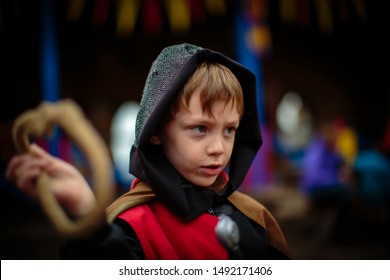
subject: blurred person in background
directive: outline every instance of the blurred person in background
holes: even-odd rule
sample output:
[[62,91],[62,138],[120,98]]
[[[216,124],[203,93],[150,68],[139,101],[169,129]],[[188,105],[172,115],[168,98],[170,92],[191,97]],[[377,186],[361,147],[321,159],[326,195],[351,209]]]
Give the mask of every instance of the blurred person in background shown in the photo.
[[348,166],[336,147],[337,134],[336,123],[329,121],[324,121],[319,123],[307,148],[306,148],[302,163],[301,171],[300,186],[302,193],[307,197],[309,208],[309,216],[314,219],[316,224],[319,223],[317,231],[319,235],[318,238],[325,238],[332,237],[339,226],[345,219],[350,199],[349,173],[350,173]]

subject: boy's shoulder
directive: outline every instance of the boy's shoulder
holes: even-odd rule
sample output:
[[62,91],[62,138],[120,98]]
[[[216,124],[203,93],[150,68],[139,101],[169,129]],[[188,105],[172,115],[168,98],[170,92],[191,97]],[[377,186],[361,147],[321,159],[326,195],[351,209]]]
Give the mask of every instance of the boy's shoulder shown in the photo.
[[266,235],[269,243],[274,247],[287,255],[290,255],[287,243],[280,227],[278,223],[274,217],[268,209],[261,203],[252,197],[244,193],[236,191],[229,196],[228,200],[240,211],[246,216],[254,221],[261,226],[266,230]]
[[245,193],[239,191],[235,191],[227,198],[237,209],[250,218],[262,226],[266,226],[266,217],[272,216],[268,209],[260,202],[249,195]]
[[281,233],[278,223],[275,218],[268,209],[267,207],[257,200],[247,194],[239,191],[234,191],[227,199],[240,211],[246,216],[254,221],[266,229],[267,231],[271,230],[280,231]]
[[148,184],[142,181],[138,181],[135,188],[132,187],[130,191],[124,194],[118,198],[110,205],[106,208],[107,220],[109,222],[113,222],[117,216],[121,214],[125,210],[132,208],[138,205],[146,203],[156,199],[156,195],[155,194]]

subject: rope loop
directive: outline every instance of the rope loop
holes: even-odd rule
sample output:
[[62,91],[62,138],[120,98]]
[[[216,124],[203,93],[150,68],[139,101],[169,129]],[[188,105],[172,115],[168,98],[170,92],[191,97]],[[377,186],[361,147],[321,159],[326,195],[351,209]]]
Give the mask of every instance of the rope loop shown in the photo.
[[112,201],[114,193],[113,183],[112,164],[110,153],[104,142],[92,125],[85,117],[80,107],[73,100],[66,99],[53,103],[44,102],[35,109],[27,111],[19,116],[15,121],[13,127],[13,141],[18,151],[22,153],[28,153],[30,144],[29,137],[33,136],[37,137],[50,136],[53,130],[55,125],[58,125],[79,148],[83,152],[90,164],[92,173],[93,189],[96,199],[97,204],[95,209],[89,214],[83,217],[75,219],[71,219],[60,205],[50,190],[48,183],[48,175],[44,172],[38,177],[37,184],[37,189],[38,197],[44,211],[51,221],[56,229],[63,237],[74,239],[88,237],[96,231],[106,219],[106,208]]

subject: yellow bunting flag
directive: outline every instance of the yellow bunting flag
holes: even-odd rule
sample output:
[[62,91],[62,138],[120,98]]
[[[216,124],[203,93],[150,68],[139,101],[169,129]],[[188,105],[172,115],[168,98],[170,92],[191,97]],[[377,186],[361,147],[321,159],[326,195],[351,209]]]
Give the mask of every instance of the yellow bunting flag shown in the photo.
[[330,0],[315,0],[315,4],[317,12],[318,24],[321,31],[325,33],[329,33],[333,31],[333,24],[332,9],[331,5]]
[[204,0],[204,1],[206,8],[211,15],[224,15],[226,12],[226,5],[224,0]]
[[171,28],[173,32],[185,32],[189,30],[190,26],[190,13],[187,1],[185,0],[166,0],[165,2],[169,21]]
[[272,43],[271,42],[271,34],[269,28],[265,25],[255,25],[249,29],[246,34],[245,39],[246,42],[250,49],[255,53],[260,54],[258,55],[263,55],[270,51]]
[[360,0],[353,0],[352,2],[354,7],[356,11],[356,13],[360,20],[366,20],[367,18],[367,16],[364,1]]
[[117,35],[120,36],[129,36],[133,33],[137,17],[139,5],[139,0],[117,0],[117,23],[116,27]]
[[343,157],[347,164],[351,165],[353,162],[356,156],[358,148],[357,137],[355,131],[348,127],[345,127],[338,132],[338,135],[336,141],[336,148],[341,155]]
[[67,14],[67,19],[70,21],[74,22],[78,21],[81,15],[85,5],[86,0],[69,0],[69,2]]
[[279,4],[280,6],[280,15],[282,20],[287,23],[291,23],[295,22],[296,18],[296,8],[295,1],[293,0],[281,0]]

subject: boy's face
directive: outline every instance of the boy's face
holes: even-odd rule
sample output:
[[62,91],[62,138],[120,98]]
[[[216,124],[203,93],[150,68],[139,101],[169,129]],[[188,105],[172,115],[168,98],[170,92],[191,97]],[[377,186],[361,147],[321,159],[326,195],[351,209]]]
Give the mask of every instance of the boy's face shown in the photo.
[[179,173],[192,184],[203,187],[208,187],[213,184],[220,173],[225,168],[229,161],[232,153],[236,130],[239,124],[240,116],[237,110],[236,106],[232,106],[232,102],[218,101],[212,106],[211,114],[203,110],[198,91],[195,91],[190,100],[188,110],[181,106],[176,114],[166,125],[162,130],[160,135],[152,137],[152,142],[156,144],[161,144],[168,159]]

